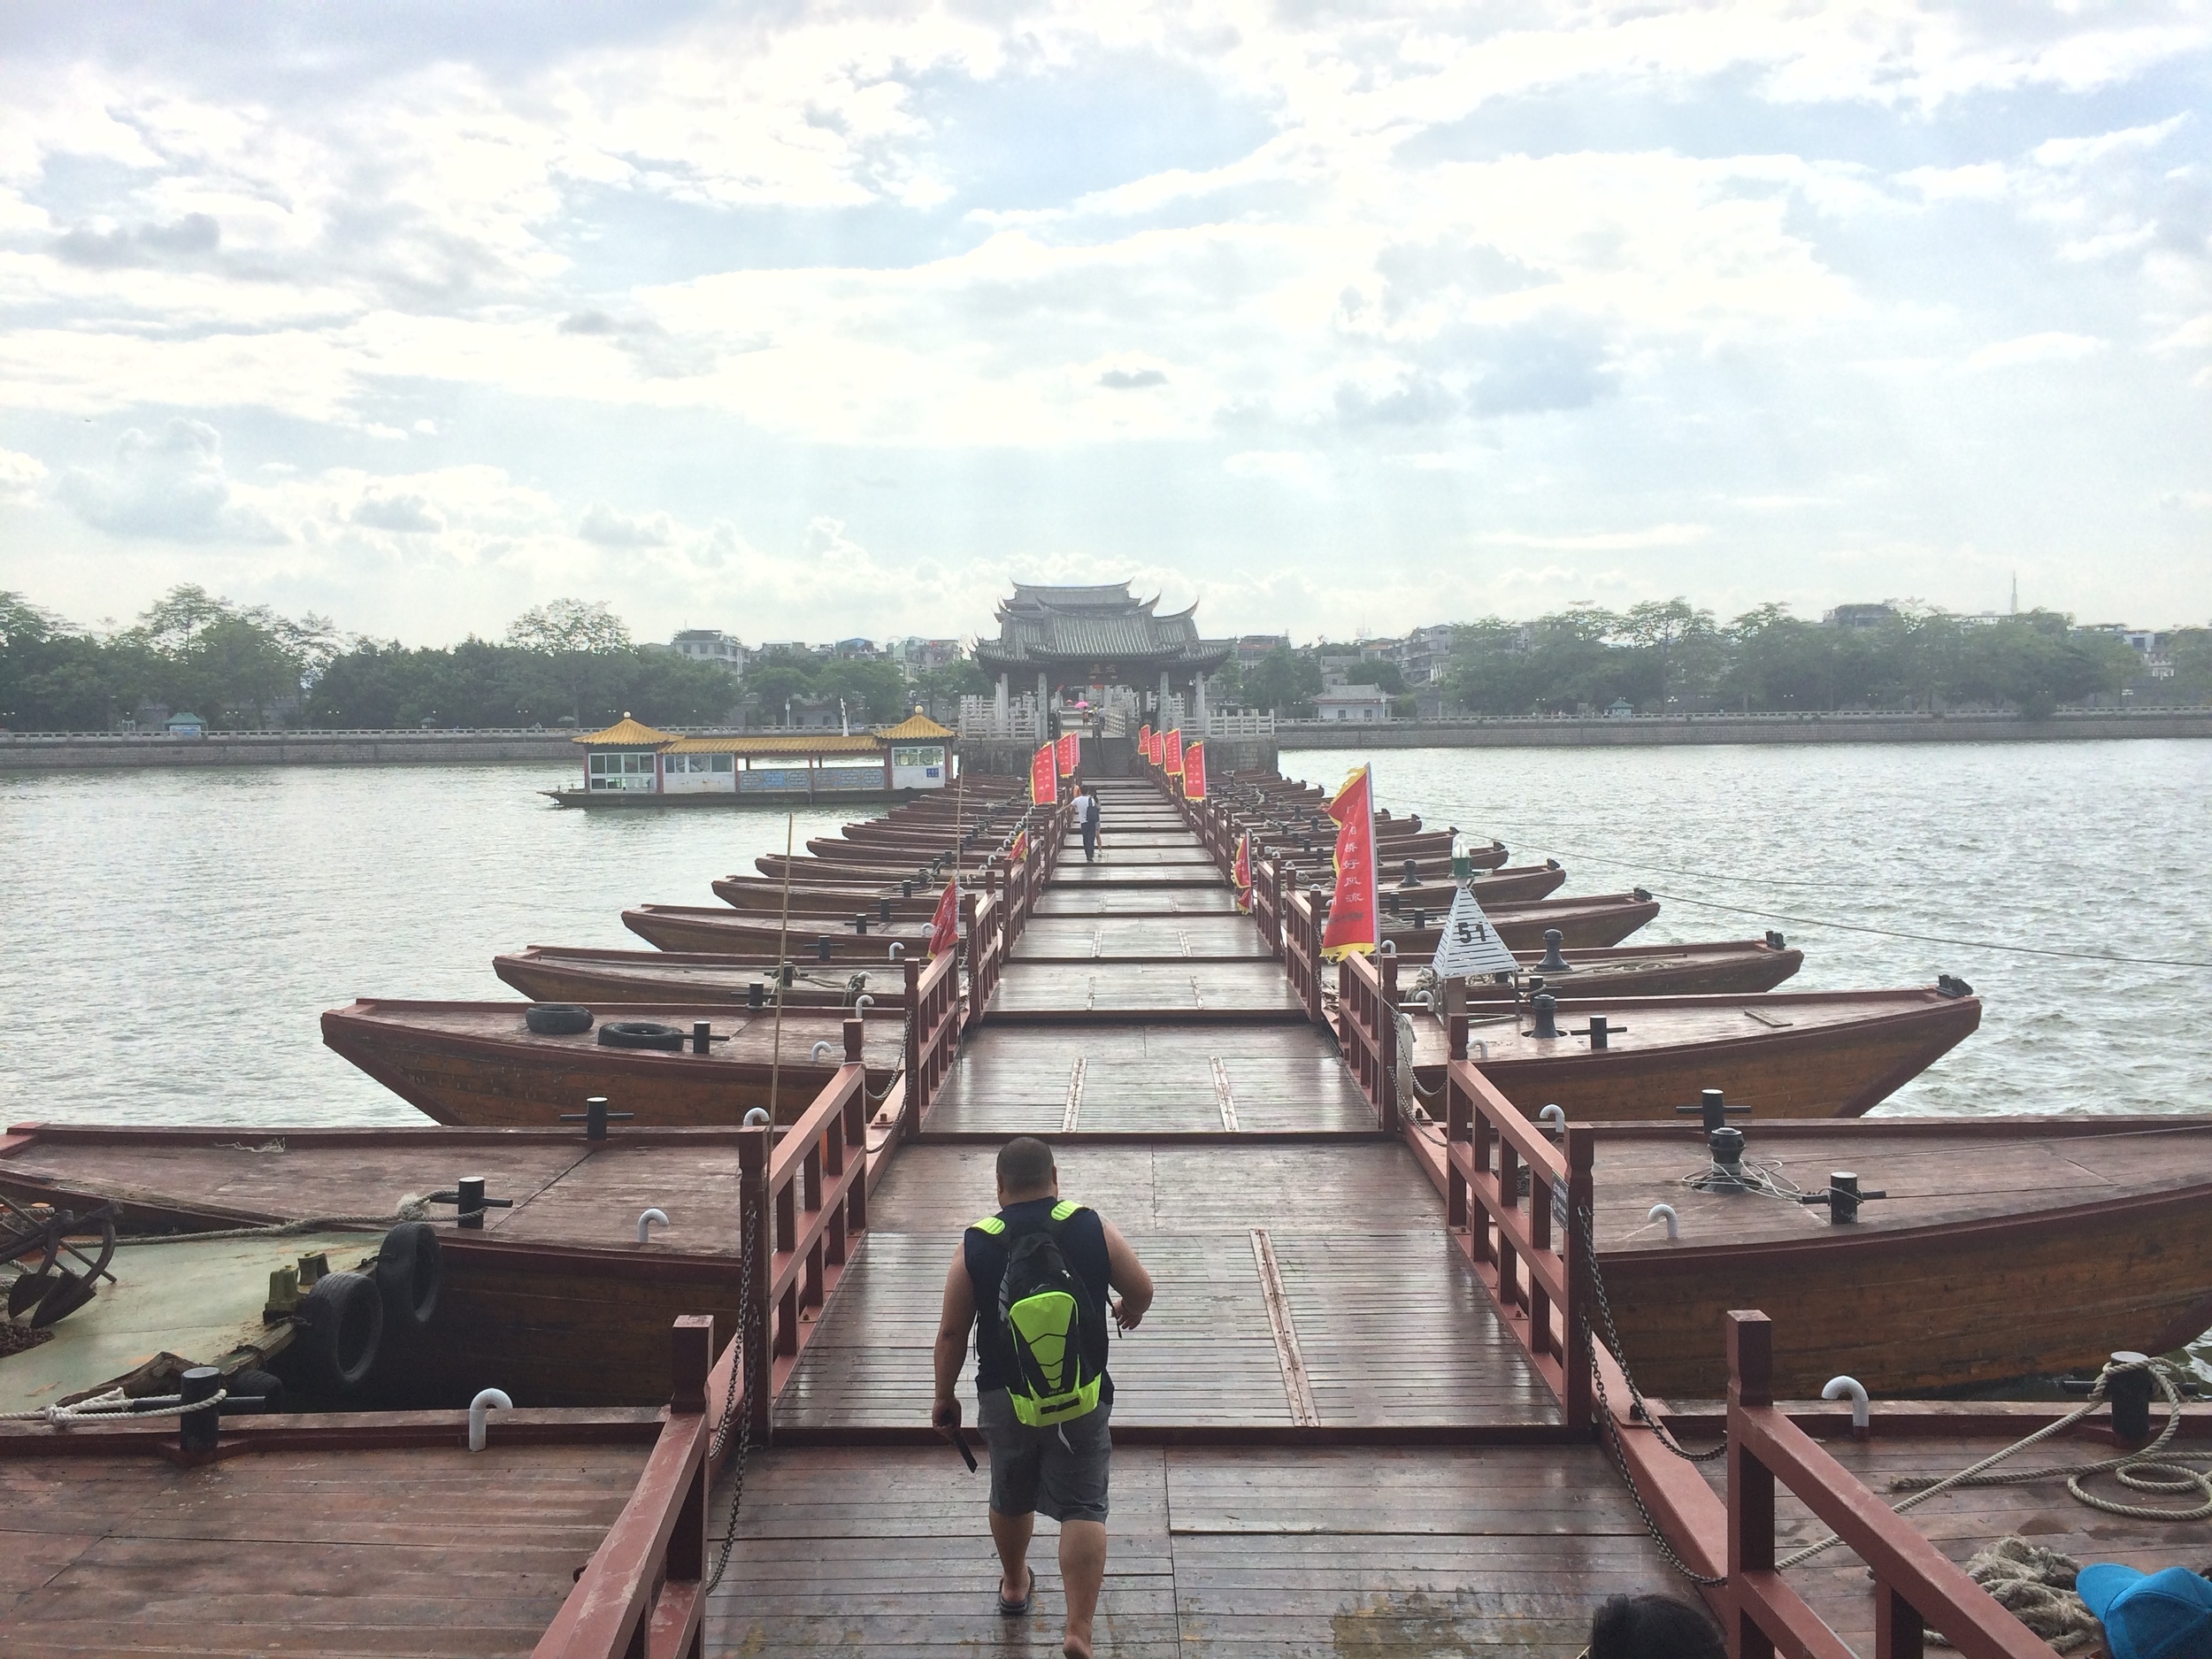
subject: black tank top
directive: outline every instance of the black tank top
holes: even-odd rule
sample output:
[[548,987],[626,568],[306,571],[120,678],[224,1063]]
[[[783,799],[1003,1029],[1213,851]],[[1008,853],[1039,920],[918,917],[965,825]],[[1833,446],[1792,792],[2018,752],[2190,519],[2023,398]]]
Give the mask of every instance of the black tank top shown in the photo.
[[[1012,1361],[999,1317],[998,1296],[1006,1265],[1009,1240],[1035,1228],[1048,1217],[1057,1200],[1048,1197],[1009,1205],[997,1213],[1007,1225],[1007,1233],[994,1235],[972,1225],[964,1233],[963,1253],[976,1305],[977,1386],[979,1393],[1008,1386],[1013,1379]],[[1090,1291],[1101,1310],[1109,1314],[1110,1266],[1102,1217],[1087,1207],[1067,1219],[1057,1240],[1070,1267]],[[1110,1374],[1102,1386],[1102,1400],[1111,1399],[1112,1385]]]

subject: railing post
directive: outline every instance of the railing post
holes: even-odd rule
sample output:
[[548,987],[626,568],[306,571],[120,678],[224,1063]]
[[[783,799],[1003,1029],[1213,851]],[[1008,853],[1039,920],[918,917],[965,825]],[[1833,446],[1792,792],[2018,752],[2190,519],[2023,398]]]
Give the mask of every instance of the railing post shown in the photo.
[[[672,1417],[701,1415],[708,1409],[706,1382],[712,1366],[714,1331],[712,1316],[678,1316],[672,1331],[672,1391],[669,1408]],[[689,1478],[666,1554],[664,1570],[666,1580],[694,1585],[704,1577],[707,1551],[707,1525],[710,1478],[709,1459],[703,1454]]]
[[1457,1061],[1465,1059],[1463,1021],[1457,1037],[1458,1051],[1446,1068],[1446,1188],[1448,1228],[1464,1229],[1471,1227],[1469,1184],[1453,1155],[1455,1148],[1463,1144],[1472,1147],[1472,1102],[1462,1079]]
[[1384,1133],[1395,1137],[1402,1133],[1398,1095],[1397,992],[1398,959],[1394,953],[1379,958],[1380,964],[1375,1014],[1377,1025],[1380,1124]]
[[924,1015],[919,991],[920,963],[910,956],[902,963],[905,1020],[905,1045],[906,1096],[901,1130],[902,1138],[910,1141],[918,1134],[920,1121],[929,1093],[924,1073],[922,1053]]
[[1563,1411],[1570,1428],[1586,1428],[1593,1421],[1592,1385],[1593,1356],[1586,1307],[1595,1261],[1586,1261],[1587,1240],[1594,1236],[1594,1168],[1596,1132],[1590,1125],[1569,1125],[1564,1146],[1568,1183],[1568,1216],[1565,1238],[1554,1240],[1561,1258],[1568,1300],[1562,1312],[1564,1340],[1561,1360],[1563,1389]]
[[739,1139],[741,1173],[741,1250],[752,1264],[748,1282],[742,1286],[741,1313],[741,1362],[751,1374],[740,1380],[750,1401],[751,1428],[755,1445],[765,1444],[772,1405],[768,1293],[772,1259],[765,1185],[770,1150],[769,1129],[741,1130]]
[[[1744,1409],[1771,1406],[1771,1325],[1763,1312],[1735,1310],[1725,1315],[1730,1381],[1728,1394],[1727,1577],[1738,1585],[1746,1572],[1772,1572],[1775,1562],[1775,1481],[1771,1471],[1747,1450],[1740,1420]],[[1731,1659],[1773,1659],[1774,1647],[1739,1595],[1730,1611]]]
[[1875,1587],[1876,1640],[1875,1659],[1924,1659],[1924,1623],[1918,1613],[1894,1587],[1878,1579]]

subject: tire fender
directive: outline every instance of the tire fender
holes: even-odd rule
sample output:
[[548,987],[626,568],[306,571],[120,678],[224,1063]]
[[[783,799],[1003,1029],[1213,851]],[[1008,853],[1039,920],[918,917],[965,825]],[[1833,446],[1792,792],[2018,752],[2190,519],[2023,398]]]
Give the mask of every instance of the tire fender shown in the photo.
[[402,1222],[386,1233],[379,1249],[373,1277],[383,1307],[387,1328],[401,1333],[424,1331],[431,1325],[436,1311],[442,1286],[442,1248],[435,1229],[424,1221]]
[[376,1363],[384,1329],[384,1304],[373,1279],[358,1272],[341,1271],[326,1274],[309,1289],[297,1311],[304,1358],[321,1386],[342,1395],[359,1392]]

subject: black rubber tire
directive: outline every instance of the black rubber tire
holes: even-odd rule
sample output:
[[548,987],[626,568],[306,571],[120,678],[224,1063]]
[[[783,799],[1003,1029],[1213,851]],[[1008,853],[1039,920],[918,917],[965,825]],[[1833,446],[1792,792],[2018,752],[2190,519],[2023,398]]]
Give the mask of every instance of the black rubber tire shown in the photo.
[[265,1411],[274,1412],[281,1410],[285,1390],[282,1380],[269,1371],[249,1369],[233,1374],[224,1384],[230,1398],[260,1399],[265,1402]]
[[311,1287],[297,1310],[304,1359],[320,1386],[342,1395],[358,1392],[373,1369],[380,1348],[384,1322],[384,1305],[374,1283],[367,1275],[342,1271],[326,1274]]
[[588,1009],[579,1005],[548,1003],[530,1005],[525,1011],[526,1025],[534,1033],[562,1035],[580,1034],[592,1029],[595,1017]]
[[427,1330],[434,1317],[442,1284],[442,1248],[435,1229],[426,1222],[405,1222],[388,1230],[380,1246],[374,1276],[388,1328],[399,1333]]
[[596,1039],[601,1045],[622,1048],[677,1051],[681,1049],[688,1034],[678,1027],[657,1022],[639,1020],[612,1020],[599,1025]]

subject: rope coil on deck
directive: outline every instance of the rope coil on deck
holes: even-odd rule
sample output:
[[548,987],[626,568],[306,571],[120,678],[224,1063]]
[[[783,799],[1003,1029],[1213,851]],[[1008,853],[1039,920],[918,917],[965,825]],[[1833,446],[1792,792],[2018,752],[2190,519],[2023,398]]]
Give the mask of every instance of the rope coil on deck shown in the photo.
[[[2127,1518],[2174,1522],[2212,1518],[2212,1474],[2158,1456],[2180,1430],[2183,1406],[2172,1365],[2152,1358],[2139,1363],[2105,1365],[2082,1407],[1953,1475],[1942,1478],[1900,1477],[1891,1483],[1892,1491],[1909,1491],[1912,1494],[1892,1507],[1900,1515],[1945,1491],[1958,1487],[2024,1485],[2063,1476],[2070,1494],[2090,1508]],[[2083,1420],[2102,1403],[2110,1379],[2117,1373],[2147,1369],[2170,1406],[2168,1422],[2155,1440],[2143,1448],[2085,1464],[2060,1464],[1998,1474],[1985,1471]],[[2082,1483],[2087,1477],[2108,1472],[2131,1490],[2147,1493],[2196,1493],[2203,1502],[2184,1510],[2123,1503],[2086,1491]],[[1832,1534],[1778,1562],[1778,1569],[1796,1565],[1835,1546],[1839,1537]],[[2212,1453],[2178,1455],[2203,1459]]]
[[0,1421],[42,1421],[59,1429],[78,1422],[168,1416],[182,1417],[219,1407],[227,1397],[227,1388],[219,1387],[214,1394],[200,1401],[186,1402],[180,1394],[132,1398],[118,1387],[94,1397],[70,1403],[50,1405],[23,1411],[0,1413]]

